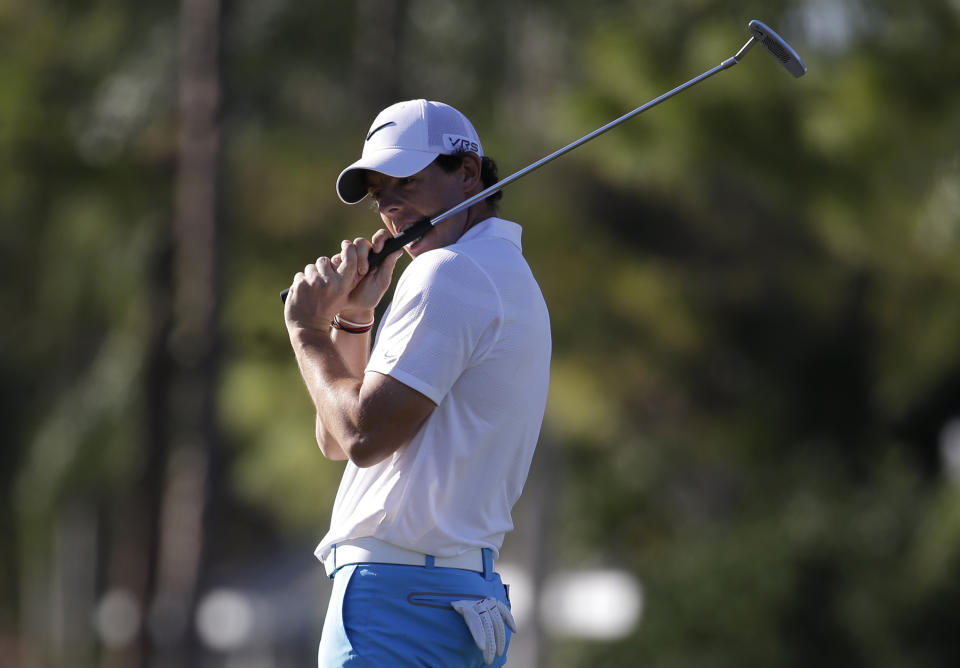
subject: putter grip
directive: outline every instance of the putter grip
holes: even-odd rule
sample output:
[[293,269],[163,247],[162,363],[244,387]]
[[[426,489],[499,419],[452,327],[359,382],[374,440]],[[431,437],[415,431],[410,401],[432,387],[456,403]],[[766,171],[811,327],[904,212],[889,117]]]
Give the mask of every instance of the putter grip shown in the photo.
[[[380,252],[373,252],[368,257],[369,266],[371,269],[377,266],[389,255],[401,249],[406,245],[422,237],[432,228],[431,219],[426,216],[403,231],[400,235],[391,238],[386,241],[383,248]],[[281,300],[285,302],[290,289],[286,289],[281,292]]]

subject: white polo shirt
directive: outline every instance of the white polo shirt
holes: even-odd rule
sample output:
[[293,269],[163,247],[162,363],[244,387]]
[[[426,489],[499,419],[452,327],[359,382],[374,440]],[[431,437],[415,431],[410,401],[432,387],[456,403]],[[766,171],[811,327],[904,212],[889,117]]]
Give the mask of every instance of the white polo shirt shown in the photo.
[[503,219],[489,218],[469,229],[454,245],[426,252],[412,261],[397,283],[394,298],[382,319],[366,371],[387,374],[430,398],[437,406],[410,443],[376,465],[362,469],[348,461],[335,502],[330,529],[315,552],[321,559],[335,542],[371,536],[400,547],[441,557],[453,557],[471,548],[491,548],[497,557],[505,534],[513,528],[511,512],[525,482],[542,423],[548,390],[551,338],[549,319],[543,296],[521,252],[521,226]]

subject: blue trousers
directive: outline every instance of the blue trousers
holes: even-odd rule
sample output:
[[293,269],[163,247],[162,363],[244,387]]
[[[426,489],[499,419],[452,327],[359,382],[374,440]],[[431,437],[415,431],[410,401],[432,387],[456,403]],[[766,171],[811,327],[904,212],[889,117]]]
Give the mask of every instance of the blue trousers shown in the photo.
[[[333,576],[333,589],[321,637],[318,656],[318,668],[360,667],[371,668],[474,668],[485,667],[481,651],[475,643],[462,616],[449,605],[451,601],[474,598],[494,597],[509,604],[506,590],[498,575],[490,569],[485,573],[457,569],[385,564],[351,564],[338,569]],[[504,666],[506,652],[491,665]],[[507,628],[508,645],[511,633]]]

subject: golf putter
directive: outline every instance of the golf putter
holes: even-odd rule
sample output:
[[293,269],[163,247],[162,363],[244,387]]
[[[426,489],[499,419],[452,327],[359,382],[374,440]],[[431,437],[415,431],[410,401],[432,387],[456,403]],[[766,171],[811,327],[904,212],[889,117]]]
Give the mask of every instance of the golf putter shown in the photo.
[[[368,258],[371,268],[380,264],[385,257],[422,237],[434,226],[472,206],[546,164],[601,135],[613,128],[712,76],[739,63],[757,41],[795,77],[799,78],[806,72],[807,68],[795,50],[779,35],[759,20],[751,20],[747,27],[752,36],[737,53],[711,69],[631,111],[569,144],[527,166],[449,209],[433,217],[424,217],[395,237],[388,239],[380,252],[371,253]],[[285,302],[289,289],[281,292],[281,298]]]

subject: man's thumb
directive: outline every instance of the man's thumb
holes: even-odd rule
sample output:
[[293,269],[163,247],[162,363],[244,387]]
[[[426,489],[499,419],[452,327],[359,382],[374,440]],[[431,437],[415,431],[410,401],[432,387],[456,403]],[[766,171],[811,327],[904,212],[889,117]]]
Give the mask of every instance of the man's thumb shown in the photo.
[[398,249],[398,250],[386,257],[381,264],[381,269],[388,274],[392,275],[396,265],[403,253],[403,249]]

